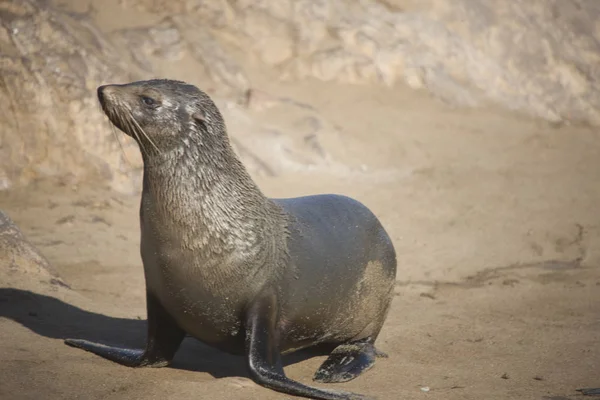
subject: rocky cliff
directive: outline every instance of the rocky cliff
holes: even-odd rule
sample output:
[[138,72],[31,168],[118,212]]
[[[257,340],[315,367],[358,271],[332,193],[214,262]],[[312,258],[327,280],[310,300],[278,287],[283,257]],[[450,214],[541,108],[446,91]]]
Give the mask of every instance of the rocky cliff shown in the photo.
[[[191,80],[210,93],[243,105],[254,86],[250,70],[257,68],[274,79],[295,80],[310,77],[327,81],[387,86],[408,85],[414,89],[427,90],[445,102],[471,107],[492,103],[556,122],[570,121],[600,124],[600,2],[593,0],[538,0],[499,2],[480,0],[262,0],[217,0],[209,2],[197,0],[158,0],[64,1],[5,0],[0,3],[0,100],[5,106],[0,111],[0,190],[46,176],[56,176],[71,182],[98,176],[116,189],[129,190],[139,177],[140,160],[133,142],[122,135],[116,137],[98,109],[94,91],[99,84],[159,76],[177,77]],[[268,169],[261,160],[254,160],[257,168]]]

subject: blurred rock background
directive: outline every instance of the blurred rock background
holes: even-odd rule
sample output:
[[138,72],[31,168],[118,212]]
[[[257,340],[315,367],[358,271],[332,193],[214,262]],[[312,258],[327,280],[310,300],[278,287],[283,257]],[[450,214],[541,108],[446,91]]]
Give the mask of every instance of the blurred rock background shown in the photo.
[[[73,184],[90,177],[100,178],[117,191],[131,191],[138,187],[140,160],[136,147],[123,135],[115,136],[98,107],[95,92],[97,85],[153,77],[175,77],[193,82],[220,101],[230,124],[242,124],[247,135],[240,139],[232,129],[234,144],[250,168],[257,173],[276,174],[282,169],[328,163],[328,149],[309,133],[327,122],[313,114],[303,115],[297,142],[268,132],[265,127],[255,126],[244,116],[247,111],[290,99],[272,99],[255,86],[256,74],[283,81],[303,78],[388,87],[408,85],[416,90],[427,90],[441,100],[463,108],[494,104],[557,123],[572,122],[600,125],[600,2],[593,0],[523,0],[499,1],[477,0],[211,0],[82,0],[1,0],[0,7],[0,117],[0,189],[26,184],[49,175]],[[284,143],[280,159],[264,159],[252,140],[254,134]],[[310,105],[294,104],[300,110],[310,109]]]

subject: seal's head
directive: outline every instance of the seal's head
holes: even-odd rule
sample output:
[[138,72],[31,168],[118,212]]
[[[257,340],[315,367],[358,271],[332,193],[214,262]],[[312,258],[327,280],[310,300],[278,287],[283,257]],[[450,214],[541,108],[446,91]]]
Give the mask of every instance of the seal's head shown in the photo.
[[135,139],[145,156],[167,153],[174,149],[194,143],[199,144],[210,142],[222,143],[225,135],[225,127],[223,119],[218,109],[209,96],[194,86],[180,81],[157,79],[155,80],[140,81],[124,84],[113,84],[100,86],[97,90],[98,98],[103,110],[113,124],[125,133]]

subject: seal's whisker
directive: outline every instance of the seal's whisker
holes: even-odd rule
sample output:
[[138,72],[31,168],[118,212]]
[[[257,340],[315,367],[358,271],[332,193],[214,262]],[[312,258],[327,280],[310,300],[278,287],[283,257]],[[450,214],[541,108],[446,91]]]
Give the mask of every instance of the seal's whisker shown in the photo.
[[114,136],[117,141],[122,152],[125,160],[127,164],[131,167],[134,167],[128,158],[121,141],[120,142],[119,136],[116,131],[115,128],[114,124],[110,123],[109,123],[112,132]]
[[[125,128],[128,132],[132,132],[135,136],[135,138],[140,145],[142,153],[146,151],[143,144],[141,141],[137,131],[134,129],[132,129],[132,124],[125,119],[122,114],[114,112],[114,108],[105,104],[98,102],[97,104],[100,111],[104,113],[108,118],[111,129],[114,136],[117,141],[122,152],[125,160],[128,165],[133,168],[133,165],[129,159],[123,145],[115,128],[116,126],[113,121],[117,122],[120,129]],[[117,101],[117,106],[124,106]]]
[[136,127],[131,122],[129,118],[123,118],[123,121],[126,122],[129,131],[133,132],[139,144],[141,152],[146,155],[148,155],[149,154],[144,144]]
[[130,120],[128,119],[130,118],[123,118],[123,122],[126,124],[128,131],[133,132],[140,146],[140,150],[143,154],[147,155],[149,154],[146,149],[144,144],[137,130],[134,125],[132,125]]
[[147,152],[143,143],[140,138],[138,133],[136,129],[132,129],[134,128],[129,120],[129,118],[126,118],[124,114],[116,113],[115,115],[118,120],[119,124],[124,128],[126,128],[126,131],[132,133],[135,137],[135,138],[139,145],[141,153],[147,155]]
[[160,150],[152,140],[146,133],[143,129],[135,119],[131,113],[129,113],[130,118],[132,121],[147,140],[148,140],[158,153],[162,153],[161,152]]

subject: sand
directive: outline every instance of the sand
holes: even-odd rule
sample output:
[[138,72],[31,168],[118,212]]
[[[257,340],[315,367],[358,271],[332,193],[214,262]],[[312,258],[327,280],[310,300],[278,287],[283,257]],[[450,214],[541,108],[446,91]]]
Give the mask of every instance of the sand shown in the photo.
[[[398,253],[398,282],[393,307],[379,339],[379,345],[391,358],[378,360],[373,369],[351,383],[327,385],[387,399],[576,399],[576,388],[600,385],[600,323],[599,218],[596,209],[600,199],[600,144],[597,133],[588,127],[555,126],[499,110],[459,110],[410,89],[378,90],[364,86],[341,86],[310,81],[275,83],[264,80],[261,89],[307,102],[339,128],[335,158],[369,171],[361,175],[303,171],[254,177],[266,194],[273,197],[332,192],[355,196],[374,210],[392,236]],[[143,346],[145,334],[145,307],[143,275],[139,254],[138,195],[121,195],[89,182],[74,186],[43,180],[31,186],[0,193],[0,208],[9,214],[73,289],[52,290],[31,280],[19,288],[0,287],[0,399],[284,399],[290,397],[261,388],[249,380],[242,358],[230,356],[209,348],[188,337],[170,369],[128,369],[63,344],[63,337],[80,337],[121,345]],[[323,356],[300,361],[293,356],[286,359],[286,372],[293,378],[308,384]],[[266,122],[286,117],[275,109],[253,112],[256,119]]]

